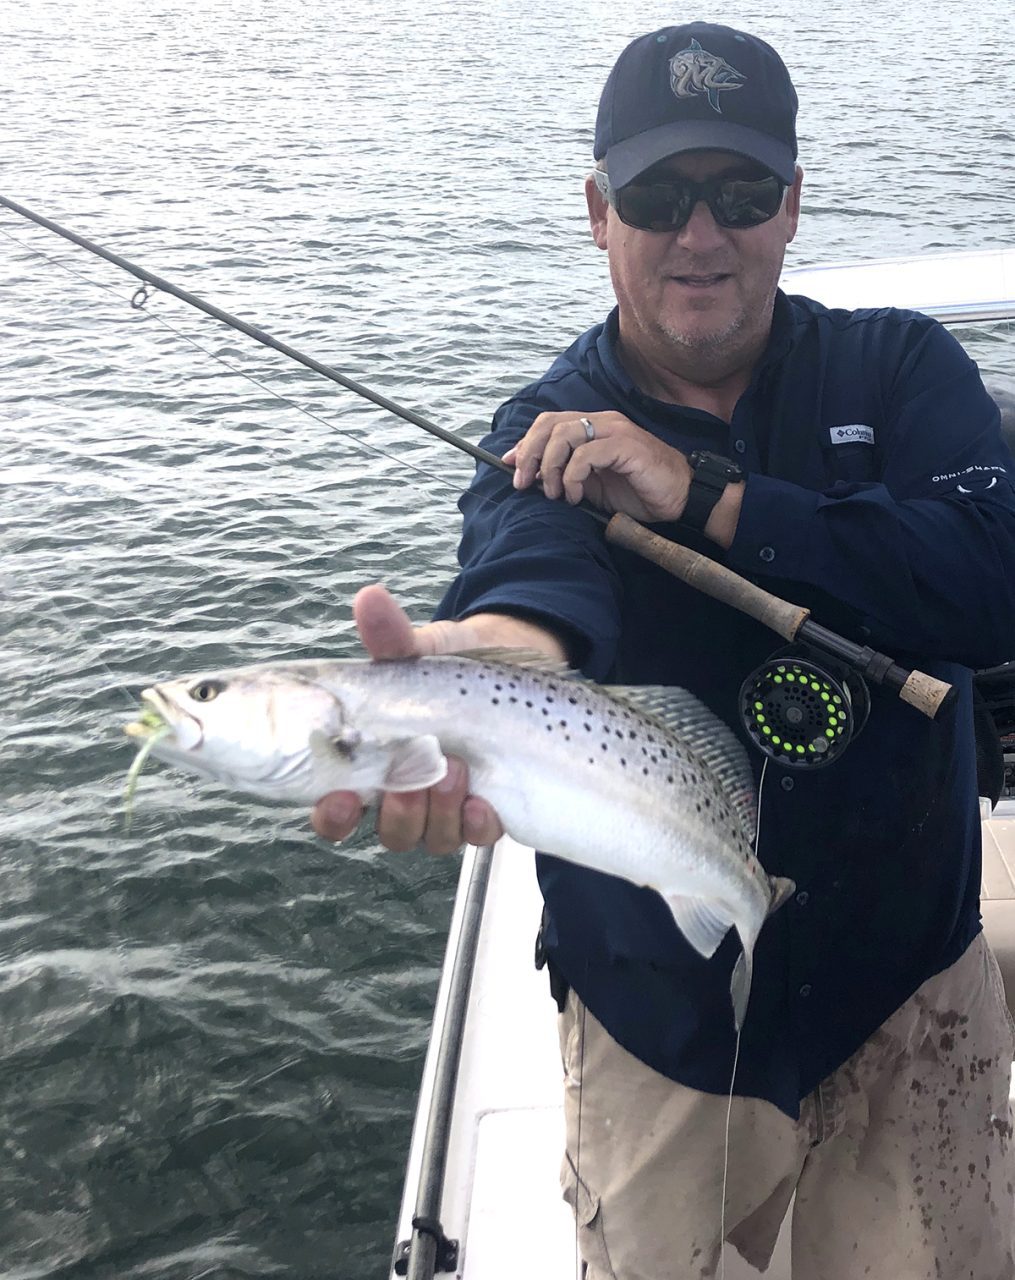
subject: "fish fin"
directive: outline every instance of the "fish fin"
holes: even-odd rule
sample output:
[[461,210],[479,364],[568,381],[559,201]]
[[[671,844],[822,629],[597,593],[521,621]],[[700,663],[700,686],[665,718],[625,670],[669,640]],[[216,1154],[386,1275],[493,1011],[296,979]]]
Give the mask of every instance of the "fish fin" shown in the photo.
[[738,817],[752,846],[755,840],[757,821],[757,793],[750,761],[745,747],[730,727],[693,694],[684,689],[670,686],[611,686],[601,688],[603,692],[619,701],[636,707],[682,741],[712,772],[721,785]]
[[730,987],[731,998],[733,1006],[734,1022],[737,1032],[741,1030],[746,1013],[750,993],[752,976],[752,960],[749,952],[745,949],[738,958],[733,970]]
[[396,740],[383,744],[390,753],[389,763],[382,784],[383,790],[395,792],[423,790],[440,781],[447,774],[447,761],[436,736],[428,734],[411,738]]
[[491,663],[538,670],[553,675],[581,679],[581,673],[566,663],[552,657],[542,651],[520,648],[491,647],[458,651],[440,656],[446,658],[462,658],[473,661]]
[[768,879],[771,890],[771,899],[767,914],[771,916],[795,892],[796,886],[794,881],[788,878],[769,875]]
[[335,764],[339,770],[332,783],[336,789],[389,791],[398,792],[426,789],[442,779],[447,772],[447,762],[434,735],[422,735],[412,738],[358,742],[352,750],[347,739],[315,730],[309,736],[309,744],[313,754]]
[[711,957],[733,922],[723,917],[712,903],[700,898],[666,894],[665,899],[682,934],[693,948],[705,958]]

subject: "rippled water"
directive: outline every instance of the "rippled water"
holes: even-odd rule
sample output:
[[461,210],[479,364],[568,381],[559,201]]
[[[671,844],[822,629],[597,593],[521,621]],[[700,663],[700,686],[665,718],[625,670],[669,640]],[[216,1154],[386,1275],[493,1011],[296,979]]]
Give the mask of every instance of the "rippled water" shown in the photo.
[[[460,455],[163,295],[132,311],[130,278],[7,213],[0,217],[0,636],[0,1276],[35,1277],[381,1277],[384,1273],[457,863],[379,854],[366,839],[338,851],[313,840],[302,813],[257,806],[153,768],[142,780],[134,828],[124,834],[118,802],[131,751],[119,731],[142,680],[199,666],[352,651],[349,600],[358,585],[382,578],[424,619],[452,570],[457,524],[453,493],[470,471]],[[585,234],[581,195],[600,83],[624,41],[674,18],[667,4],[566,0],[547,10],[532,0],[185,4],[32,0],[0,15],[2,192],[209,298],[445,424],[479,434],[493,407],[609,306],[606,268]],[[791,262],[997,245],[1012,238],[1009,0],[935,6],[933,24],[909,4],[817,6],[779,1],[724,12],[782,48],[800,86],[806,217]],[[1011,334],[987,329],[964,335],[987,373],[1015,390]]]

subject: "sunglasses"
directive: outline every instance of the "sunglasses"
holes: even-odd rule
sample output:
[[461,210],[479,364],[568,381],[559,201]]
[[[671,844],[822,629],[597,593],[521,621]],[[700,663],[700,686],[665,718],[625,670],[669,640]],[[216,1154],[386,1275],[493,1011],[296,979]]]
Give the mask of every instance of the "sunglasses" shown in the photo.
[[774,174],[759,178],[719,176],[699,182],[675,176],[665,181],[641,183],[633,182],[615,189],[604,171],[594,170],[596,186],[624,223],[638,229],[660,232],[677,232],[687,224],[699,200],[705,201],[716,223],[726,229],[743,229],[760,225],[774,217],[781,206],[786,184]]

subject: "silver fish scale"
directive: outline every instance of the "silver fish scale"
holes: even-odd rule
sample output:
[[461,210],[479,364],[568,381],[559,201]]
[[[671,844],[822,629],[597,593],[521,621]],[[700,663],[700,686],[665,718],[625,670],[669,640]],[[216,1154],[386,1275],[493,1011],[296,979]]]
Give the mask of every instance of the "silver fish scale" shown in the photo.
[[[480,699],[495,708],[527,713],[549,734],[560,733],[565,742],[585,748],[584,762],[591,768],[610,766],[638,773],[651,784],[696,789],[695,810],[703,824],[736,844],[745,860],[760,871],[741,817],[735,813],[703,752],[689,747],[653,719],[596,686],[557,676],[532,667],[448,657],[420,661],[416,672],[427,677],[430,663],[444,667],[465,707]],[[716,719],[702,704],[699,720]]]

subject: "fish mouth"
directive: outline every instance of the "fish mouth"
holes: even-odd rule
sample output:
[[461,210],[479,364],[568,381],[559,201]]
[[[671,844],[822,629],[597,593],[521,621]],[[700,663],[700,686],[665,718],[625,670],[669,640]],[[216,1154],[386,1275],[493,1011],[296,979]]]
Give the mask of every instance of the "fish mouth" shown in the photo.
[[157,687],[143,689],[140,696],[143,705],[139,717],[125,726],[125,733],[132,738],[145,742],[155,736],[173,746],[187,750],[193,749],[202,743],[204,735],[203,726],[194,716],[179,707]]
[[127,735],[135,739],[146,740],[162,729],[171,727],[160,711],[155,706],[146,706],[142,708],[138,719],[125,725],[124,730]]

